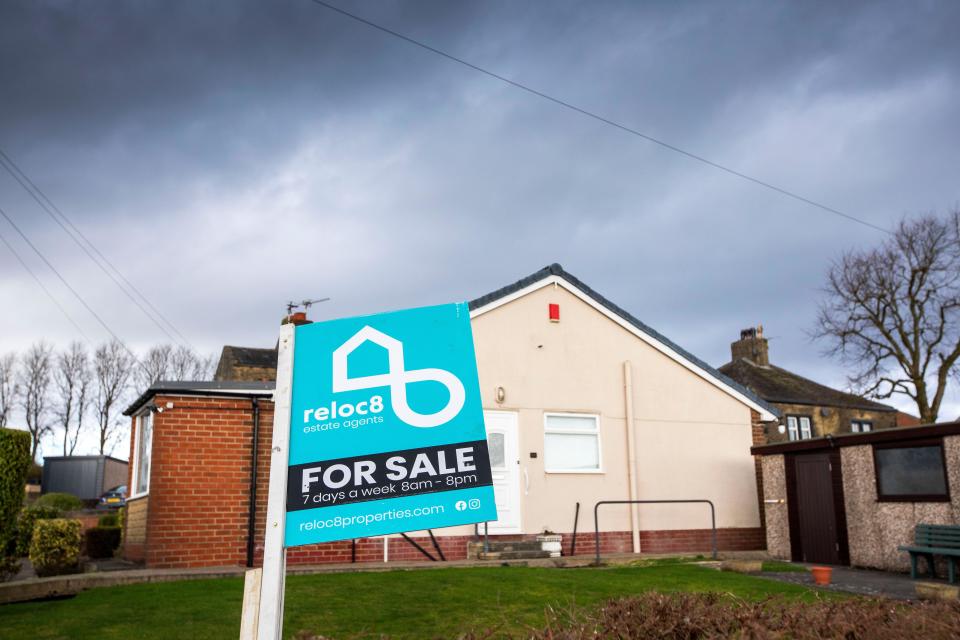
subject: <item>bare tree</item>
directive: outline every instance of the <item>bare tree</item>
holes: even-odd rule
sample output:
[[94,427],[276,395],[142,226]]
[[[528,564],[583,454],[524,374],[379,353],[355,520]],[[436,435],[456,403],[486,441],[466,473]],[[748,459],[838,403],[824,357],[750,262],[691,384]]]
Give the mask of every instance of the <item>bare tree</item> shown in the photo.
[[204,357],[199,355],[189,347],[183,345],[175,347],[169,344],[153,346],[140,362],[140,366],[136,374],[138,387],[143,391],[158,380],[178,381],[191,380],[206,380],[212,377],[215,359],[212,355]]
[[206,380],[211,376],[213,367],[213,356],[202,357],[191,349],[180,345],[172,354],[170,375],[172,380]]
[[92,374],[88,353],[82,343],[74,342],[69,345],[68,349],[58,354],[53,376],[58,395],[54,411],[59,427],[63,432],[63,455],[72,455],[76,448],[79,437],[83,429],[84,421],[91,399]]
[[958,374],[957,365],[960,354],[960,209],[942,218],[930,214],[902,220],[891,237],[876,248],[846,253],[830,267],[814,335],[827,341],[831,352],[851,368],[850,382],[858,391],[884,400],[899,393],[915,401],[922,423],[935,423],[950,379]]
[[11,352],[0,356],[0,428],[6,427],[10,418],[11,412],[17,400],[18,390],[16,375],[17,357],[15,353]]
[[168,344],[153,346],[141,360],[141,365],[136,372],[138,388],[142,391],[147,389],[156,381],[170,379],[171,363],[174,352],[173,347]]
[[94,373],[96,380],[96,392],[94,408],[98,420],[99,434],[99,454],[107,454],[116,442],[116,433],[123,422],[118,417],[119,409],[117,405],[121,402],[130,382],[134,367],[138,364],[121,343],[114,340],[97,348],[94,354]]
[[32,437],[31,454],[35,461],[43,437],[53,430],[49,420],[49,392],[52,370],[52,347],[42,341],[31,346],[24,355],[19,369],[20,403],[28,430]]
[[198,356],[198,363],[195,371],[196,375],[194,379],[201,381],[207,381],[212,380],[215,373],[218,362],[219,354],[209,353],[205,356]]

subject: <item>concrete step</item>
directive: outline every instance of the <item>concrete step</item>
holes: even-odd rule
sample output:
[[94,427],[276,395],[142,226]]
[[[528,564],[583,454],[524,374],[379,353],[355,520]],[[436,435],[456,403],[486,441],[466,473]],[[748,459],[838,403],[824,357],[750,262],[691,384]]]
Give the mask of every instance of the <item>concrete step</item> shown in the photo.
[[509,560],[530,559],[551,558],[550,551],[536,550],[521,550],[519,551],[508,551],[481,553],[479,555],[479,560]]
[[531,541],[489,541],[489,551],[492,552],[531,551],[541,551],[542,547],[540,542],[535,540]]

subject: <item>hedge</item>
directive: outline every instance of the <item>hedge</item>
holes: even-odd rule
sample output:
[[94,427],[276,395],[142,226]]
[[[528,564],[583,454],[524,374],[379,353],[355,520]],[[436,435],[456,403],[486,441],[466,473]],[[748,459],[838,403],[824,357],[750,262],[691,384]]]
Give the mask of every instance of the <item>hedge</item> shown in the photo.
[[7,429],[0,429],[0,557],[12,554],[15,539],[17,515],[23,504],[26,475],[31,463],[30,450],[30,436],[29,432]]
[[112,513],[101,516],[98,520],[98,527],[120,527],[119,515]]
[[[885,598],[851,598],[802,602],[773,598],[751,603],[718,593],[647,593],[610,601],[592,610],[583,611],[548,608],[547,625],[541,629],[531,629],[523,635],[530,640],[594,640],[598,638],[665,638],[689,640],[727,640],[731,638],[763,640],[808,640],[837,639],[902,640],[906,638],[922,638],[926,640],[956,640],[960,635],[960,604],[957,600],[936,602],[892,602]],[[481,632],[467,633],[457,636],[464,639],[488,638],[497,635],[497,628]],[[297,640],[310,640],[320,637],[302,633]]]
[[82,524],[79,520],[59,519],[42,520],[35,522],[33,537],[30,545],[29,558],[38,576],[42,577],[76,572],[80,569],[81,536]]
[[30,451],[31,438],[29,432],[0,428],[0,581],[5,581],[18,573],[21,564],[16,554],[17,540],[17,517],[23,503],[26,478],[32,462]]
[[121,540],[121,530],[118,526],[108,527],[99,526],[87,530],[85,534],[86,540],[86,554],[92,559],[112,558],[119,545]]
[[52,507],[38,506],[31,506],[21,510],[17,524],[17,536],[15,552],[17,556],[24,557],[28,555],[35,524],[39,520],[46,520],[58,518],[62,515],[60,510]]
[[77,497],[68,493],[48,493],[39,497],[35,502],[35,506],[52,507],[58,509],[63,512],[78,510],[83,508],[83,502]]

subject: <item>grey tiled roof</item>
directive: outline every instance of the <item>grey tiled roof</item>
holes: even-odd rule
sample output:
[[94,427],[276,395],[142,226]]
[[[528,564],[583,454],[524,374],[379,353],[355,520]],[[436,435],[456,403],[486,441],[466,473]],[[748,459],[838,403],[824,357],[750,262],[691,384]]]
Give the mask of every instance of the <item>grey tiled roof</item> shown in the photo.
[[559,263],[553,263],[518,281],[468,302],[471,311],[482,307],[517,292],[550,276],[559,276],[598,304],[639,330],[665,346],[727,386],[745,396],[774,415],[780,415],[780,411],[751,390],[722,373],[660,333],[650,327],[594,290],[564,269]]
[[753,390],[769,402],[837,407],[875,411],[896,411],[893,407],[876,402],[855,394],[845,392],[828,387],[781,368],[772,365],[762,366],[742,358],[721,366],[720,371]]

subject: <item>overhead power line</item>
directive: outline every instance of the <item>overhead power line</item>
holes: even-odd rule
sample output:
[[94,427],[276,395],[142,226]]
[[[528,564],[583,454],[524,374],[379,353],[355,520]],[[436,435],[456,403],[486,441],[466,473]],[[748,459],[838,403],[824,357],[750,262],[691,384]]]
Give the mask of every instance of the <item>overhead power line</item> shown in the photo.
[[451,61],[562,107],[648,141],[679,154],[770,190],[830,213],[887,234],[892,234],[890,230],[806,197],[787,189],[744,173],[669,143],[630,127],[501,75],[413,38],[321,0],[309,0],[313,3],[447,59]]
[[35,281],[53,303],[89,345],[93,346],[90,340],[83,330],[36,274],[29,266],[3,234],[4,233],[0,232],[0,240],[9,250],[21,265]]
[[134,362],[145,368],[145,366],[129,347],[126,344],[103,319],[69,283],[12,219],[2,207],[0,207],[0,214],[11,226],[24,241],[44,263],[56,276],[60,281],[78,300],[116,342],[121,345],[133,359]]
[[[123,274],[73,223],[22,170],[13,159],[0,148],[0,164],[56,223],[84,252],[140,310],[158,328],[173,342],[181,342],[192,349],[193,347],[183,335]],[[175,338],[159,320],[167,324],[180,339]],[[126,287],[127,287],[143,300],[142,304]],[[107,266],[115,272],[116,276],[107,269]],[[152,313],[145,307],[143,303],[150,307]]]

